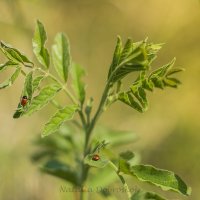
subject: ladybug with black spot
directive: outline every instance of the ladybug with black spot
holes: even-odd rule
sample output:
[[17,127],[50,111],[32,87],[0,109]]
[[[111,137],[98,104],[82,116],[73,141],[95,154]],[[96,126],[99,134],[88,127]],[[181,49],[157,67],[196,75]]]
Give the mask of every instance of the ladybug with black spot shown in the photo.
[[28,101],[28,100],[27,96],[23,96],[20,103],[23,107],[27,105]]
[[101,157],[97,154],[94,154],[92,158],[93,161],[98,161],[100,158]]

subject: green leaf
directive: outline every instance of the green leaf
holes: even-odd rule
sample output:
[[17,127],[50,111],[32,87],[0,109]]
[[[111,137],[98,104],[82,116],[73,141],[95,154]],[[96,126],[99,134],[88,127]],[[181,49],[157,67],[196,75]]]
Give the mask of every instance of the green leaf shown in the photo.
[[136,110],[140,112],[144,112],[145,111],[140,104],[136,101],[135,101],[133,96],[129,93],[122,92],[124,93],[120,93],[118,97],[119,100],[128,105]]
[[15,72],[13,73],[11,77],[2,83],[0,85],[0,89],[2,89],[8,87],[12,85],[19,75],[21,71],[21,68],[16,68]]
[[37,76],[33,81],[33,86],[32,84],[33,90],[33,92],[37,90],[38,89],[41,82],[45,77],[46,76],[40,75],[42,76]]
[[100,141],[101,142],[97,141],[91,151],[94,155],[94,153],[98,153],[102,150],[106,148],[105,147],[109,144],[104,140]]
[[12,62],[17,64],[20,63],[24,65],[26,67],[31,67],[31,69],[34,65],[25,55],[18,50],[6,44],[1,41],[0,44],[0,48],[1,50],[8,59]]
[[128,161],[134,158],[135,156],[133,152],[131,151],[128,151],[120,153],[120,157],[125,160]]
[[69,165],[68,165],[56,160],[50,160],[42,167],[41,168],[42,172],[52,175],[70,182],[75,185],[77,185],[77,172],[74,172]]
[[176,68],[168,70],[167,75],[168,76],[169,76],[176,73],[184,71],[184,69],[182,68]]
[[61,86],[60,86],[56,84],[51,84],[53,85],[49,85],[43,88],[37,96],[33,98],[31,104],[28,106],[26,114],[29,115],[30,115],[35,112],[42,109],[45,105],[49,103],[49,101],[53,99],[56,94],[61,90]]
[[184,195],[190,195],[191,191],[191,190],[183,181],[179,176],[170,171],[165,170],[156,168],[152,166],[148,165],[135,165],[133,166],[129,166],[128,173],[127,170],[127,165],[125,169],[121,167],[120,170],[122,172],[136,177],[138,180],[150,183],[159,187],[164,190],[171,190],[180,193]]
[[117,99],[130,106],[136,110],[140,112],[145,112],[148,108],[148,102],[145,89],[146,90],[153,91],[154,87],[158,88],[163,89],[166,87],[170,87],[177,88],[180,83],[181,85],[181,82],[176,78],[170,76],[173,74],[179,72],[183,70],[177,68],[177,69],[173,70],[172,68],[174,64],[175,60],[174,58],[172,61],[165,65],[155,70],[148,76],[146,76],[146,72],[145,71],[141,72],[137,79],[135,80],[128,91],[120,93]]
[[92,159],[94,158],[92,157],[96,154],[88,154],[84,159],[84,163],[88,165],[93,167],[102,168],[106,166],[108,164],[109,160],[105,158],[106,157],[101,154],[97,154],[100,156],[100,159],[96,161]]
[[133,41],[132,43],[132,39],[129,38],[126,42],[126,44],[125,44],[122,52],[120,58],[120,62],[123,62],[132,52],[133,45],[132,46]]
[[109,79],[111,75],[117,66],[118,66],[121,54],[123,48],[122,47],[122,42],[120,36],[117,37],[117,42],[113,57],[113,58],[109,71],[108,75],[108,79]]
[[81,78],[82,80],[82,78],[85,74],[85,72],[83,68],[81,68],[81,66],[77,64],[73,64],[72,70],[71,73],[72,71],[73,83],[72,82],[73,86],[73,87],[79,100],[83,105],[85,98],[85,85],[82,81]]
[[162,197],[155,193],[150,192],[146,192],[142,190],[139,190],[137,191],[132,195],[131,200],[166,200],[166,199]]
[[22,116],[24,111],[24,110],[19,102],[18,107],[14,114],[13,113],[13,118],[16,119]]
[[49,122],[46,123],[42,132],[42,137],[44,137],[50,135],[52,133],[53,133],[58,130],[61,125],[67,120],[71,120],[73,117],[75,112],[77,111],[78,107],[74,105],[69,105],[71,106],[67,106],[57,111],[52,117],[49,121]]
[[158,51],[162,48],[163,44],[164,43],[159,44],[155,44],[151,43],[149,45],[148,43],[146,47],[147,51],[147,54],[149,62],[150,63],[152,63],[153,59],[154,61],[157,56]]
[[[28,73],[25,79],[24,87],[21,95],[20,101],[21,101],[21,99],[23,96],[27,96],[28,99],[28,103],[26,106],[26,109],[28,104],[29,104],[30,104],[32,97],[33,90],[32,89],[32,79],[33,73],[32,71]],[[25,108],[22,106],[20,102],[18,104],[18,106],[13,116],[14,119],[15,117],[15,119],[20,117],[23,116],[24,112],[25,112]]]
[[139,80],[138,82],[135,82],[130,88],[132,93],[140,103],[143,108],[144,111],[146,111],[148,107],[148,103],[145,90],[142,88],[142,82],[141,84]]
[[147,54],[146,43],[146,41],[139,42],[135,43],[132,43],[131,39],[128,39],[120,55],[120,59],[117,66],[115,68],[112,72],[109,77],[109,81],[112,83],[114,83],[121,80],[123,78],[130,73],[136,71],[143,71],[149,69],[149,62]]
[[24,86],[24,90],[22,96],[27,96],[30,101],[32,99],[33,87],[32,86],[33,72],[32,71],[28,73],[25,80]]
[[69,43],[67,36],[66,36],[62,33],[58,33],[55,38],[55,43],[52,47],[52,57],[54,65],[55,68],[60,77],[66,82],[68,78],[68,74],[69,68],[71,64],[70,48]]
[[[24,86],[20,99],[21,102],[21,100],[21,99],[23,96],[27,96],[28,100],[28,102],[26,106],[25,106],[27,109],[27,105],[30,104],[32,97],[33,92],[32,87],[33,72],[32,71],[28,73],[25,79]],[[14,119],[16,119],[22,116],[23,116],[24,113],[26,109],[22,106],[20,102],[19,102],[16,110],[13,116]]]
[[159,78],[164,77],[166,76],[168,71],[171,70],[171,69],[173,66],[176,60],[175,57],[172,61],[165,65],[157,69],[150,74],[149,79],[156,77],[161,77]]
[[7,61],[6,63],[2,64],[0,64],[0,72],[4,70],[8,67],[11,66],[11,67],[14,66],[19,65],[11,61]]
[[181,85],[181,83],[178,79],[174,78],[167,78],[163,80],[164,85],[170,87],[177,88],[180,83]]
[[32,42],[33,47],[33,51],[36,57],[40,63],[48,69],[49,68],[50,60],[49,54],[47,49],[45,47],[45,43],[47,39],[47,37],[46,32],[42,23],[38,20],[37,21],[34,36]]

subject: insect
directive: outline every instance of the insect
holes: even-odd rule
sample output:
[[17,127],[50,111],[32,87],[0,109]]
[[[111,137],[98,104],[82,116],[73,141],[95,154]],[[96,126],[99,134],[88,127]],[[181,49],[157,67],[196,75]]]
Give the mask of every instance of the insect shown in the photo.
[[101,157],[97,154],[94,154],[92,158],[93,161],[98,161],[100,158]]
[[23,107],[27,104],[28,100],[27,96],[23,96],[20,103]]

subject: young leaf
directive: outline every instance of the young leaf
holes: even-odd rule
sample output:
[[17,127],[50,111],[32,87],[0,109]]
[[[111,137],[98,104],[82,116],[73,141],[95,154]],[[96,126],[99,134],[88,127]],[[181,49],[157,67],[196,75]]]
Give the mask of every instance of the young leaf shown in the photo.
[[37,76],[33,81],[33,86],[32,84],[33,90],[34,93],[38,88],[41,82],[45,77],[46,76],[40,75],[42,76]]
[[33,47],[33,51],[36,57],[40,63],[48,69],[49,68],[50,60],[49,53],[47,49],[45,47],[45,43],[47,39],[47,36],[43,25],[38,19],[37,22],[34,35],[32,42]]
[[24,65],[26,67],[31,67],[31,69],[34,65],[26,56],[16,49],[9,46],[1,41],[0,42],[0,48],[1,50],[8,59],[12,62],[17,64],[20,63]]
[[42,137],[44,137],[50,135],[52,133],[53,133],[58,130],[61,125],[67,120],[71,120],[72,119],[75,112],[77,111],[78,107],[74,105],[69,105],[71,106],[67,106],[57,111],[52,117],[49,121],[49,122],[46,123],[42,132]]
[[150,63],[152,63],[153,59],[154,61],[157,56],[158,51],[162,48],[163,43],[159,44],[155,44],[151,43],[149,44],[147,44],[146,48],[147,50],[147,54],[149,62]]
[[85,74],[85,72],[83,68],[81,68],[81,66],[77,64],[73,64],[72,70],[71,73],[72,71],[73,83],[73,87],[79,100],[83,105],[85,98],[85,85],[81,80],[81,79]]
[[69,68],[71,64],[70,48],[68,38],[62,33],[58,33],[55,38],[55,43],[52,47],[52,57],[54,66],[57,72],[62,79],[66,82],[68,78],[68,74]]
[[134,100],[134,97],[129,93],[122,92],[124,93],[120,93],[118,97],[119,100],[128,105],[136,110],[140,112],[144,112],[145,111],[142,107],[138,102]]
[[11,77],[2,83],[0,85],[0,89],[2,89],[8,87],[12,85],[19,75],[20,71],[21,73],[21,68],[16,68],[15,72],[13,73]]
[[136,43],[132,43],[131,39],[128,39],[120,55],[120,59],[117,66],[115,68],[112,72],[109,77],[109,81],[112,83],[114,83],[121,80],[123,78],[130,73],[136,71],[143,71],[149,69],[149,62],[147,54],[146,43],[146,41]]
[[49,85],[42,89],[41,90],[39,94],[35,97],[32,100],[31,104],[28,106],[26,114],[29,115],[30,115],[35,112],[41,109],[47,104],[48,104],[49,101],[52,100],[57,93],[58,92],[61,90],[61,86],[54,84],[50,85]]
[[132,93],[140,103],[143,108],[144,111],[147,110],[148,106],[148,103],[145,90],[144,90],[140,84],[140,83],[138,84],[137,83],[133,84],[130,88]]
[[[148,101],[146,96],[146,92],[145,90],[153,91],[154,87],[158,88],[163,89],[168,86],[169,87],[177,88],[180,83],[181,85],[181,82],[176,78],[170,76],[183,70],[176,68],[174,71],[172,68],[174,64],[175,60],[174,58],[172,61],[165,65],[157,69],[150,74],[149,77],[146,76],[145,72],[141,72],[137,79],[135,81],[130,87],[130,90],[123,92],[118,95],[118,100],[119,100],[135,109],[136,110],[140,112],[145,112],[148,108]],[[138,100],[136,101],[134,100],[134,96]]]
[[166,200],[166,199],[160,196],[155,193],[142,191],[143,190],[139,190],[137,191],[132,195],[131,200]]
[[189,195],[191,191],[191,189],[187,187],[187,186],[179,176],[170,171],[159,169],[149,165],[136,165],[132,166],[129,166],[128,174],[127,171],[127,166],[126,168],[122,168],[121,166],[120,171],[122,172],[136,177],[138,180],[150,183],[159,187],[164,190],[171,190],[180,193],[184,195]]
[[133,42],[131,41],[133,40],[129,38],[129,40],[128,38],[125,44],[122,52],[120,58],[120,62],[123,62],[132,52],[133,45],[132,44]]
[[70,182],[75,185],[77,185],[77,172],[73,171],[70,166],[61,162],[57,160],[49,160],[45,165],[41,167],[42,172],[52,175]]
[[157,69],[150,74],[149,79],[156,77],[160,77],[161,78],[166,76],[168,71],[172,69],[170,68],[172,68],[174,64],[176,59],[174,58],[172,61],[165,65]]
[[108,75],[108,79],[109,79],[112,73],[118,65],[119,63],[120,58],[122,50],[122,42],[120,36],[117,37],[117,42],[113,57],[113,58],[109,71]]
[[108,164],[109,160],[106,159],[103,155],[99,154],[99,160],[95,160],[93,159],[96,154],[88,154],[84,159],[84,163],[88,165],[93,167],[102,168],[106,166]]
[[169,76],[176,73],[184,71],[184,69],[182,68],[176,68],[168,70],[167,75],[168,76]]

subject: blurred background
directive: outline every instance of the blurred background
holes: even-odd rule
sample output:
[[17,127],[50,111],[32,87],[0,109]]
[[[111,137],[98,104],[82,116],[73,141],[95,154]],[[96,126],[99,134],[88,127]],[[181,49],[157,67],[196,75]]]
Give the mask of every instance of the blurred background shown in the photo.
[[[170,199],[179,199],[198,200],[200,195],[200,110],[200,91],[199,87],[200,83],[200,4],[198,0],[167,0],[163,1],[157,0],[123,0],[44,0],[0,0],[0,39],[10,44],[24,52],[34,60],[31,43],[36,18],[44,23],[48,36],[48,46],[50,46],[56,33],[62,31],[66,33],[70,40],[73,60],[85,67],[87,74],[85,80],[87,84],[88,97],[93,96],[96,107],[104,86],[109,65],[110,65],[117,35],[121,36],[124,42],[127,37],[132,37],[134,41],[141,40],[148,36],[149,40],[156,43],[165,43],[155,63],[155,68],[170,61],[173,57],[177,58],[176,65],[187,69],[179,77],[183,84],[177,89],[156,90],[153,94],[149,93],[150,106],[148,111],[143,114],[138,113],[126,106],[118,103],[114,105],[102,116],[99,123],[114,129],[129,130],[137,133],[140,138],[133,148],[140,152],[142,157],[142,163],[152,164],[160,168],[171,170],[180,175],[193,190],[192,196],[188,198],[169,192],[162,193]],[[48,118],[49,109],[34,115],[30,118],[21,118],[17,121],[11,118],[19,100],[23,83],[23,76],[15,82],[15,86],[0,91],[0,200],[43,200],[72,199],[59,191],[60,180],[39,173],[37,167],[30,162],[30,155],[34,148],[32,141],[40,132],[42,125]],[[6,59],[0,54],[1,64]],[[0,82],[4,81],[4,76],[0,76]],[[146,184],[144,187],[149,188]]]

